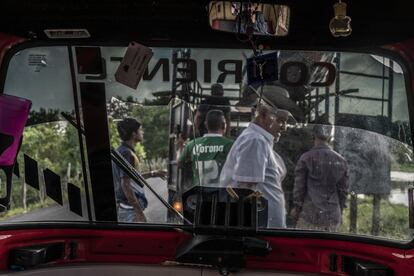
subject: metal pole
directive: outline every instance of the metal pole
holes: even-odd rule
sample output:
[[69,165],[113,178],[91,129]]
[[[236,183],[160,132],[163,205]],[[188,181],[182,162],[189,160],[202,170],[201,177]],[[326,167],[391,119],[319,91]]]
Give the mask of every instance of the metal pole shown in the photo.
[[325,90],[325,121],[328,122],[329,120],[329,108],[330,110],[329,105],[330,97],[329,93],[330,95],[329,87],[326,87]]
[[337,57],[335,58],[337,69],[335,85],[335,95],[336,93],[335,100],[335,110],[334,117],[336,122],[337,115],[339,114],[339,101],[340,83],[340,53],[337,53]]
[[[88,171],[86,167],[87,162],[85,154],[84,141],[81,131],[77,128],[79,144],[82,167],[83,178],[85,193],[86,200],[88,219],[90,222],[93,218],[92,217],[92,207],[89,189],[88,175]],[[69,60],[70,69],[72,77],[72,85],[74,101],[75,108],[76,122],[77,125],[82,126],[81,122],[80,109],[78,93],[77,85],[76,81],[74,65],[73,54],[71,46],[68,46]]]
[[381,196],[377,194],[373,195],[373,206],[372,221],[372,225],[371,234],[375,236],[378,236],[380,231],[380,206]]
[[355,194],[351,194],[350,199],[350,219],[349,232],[352,233],[356,233],[357,231],[357,195]]
[[392,122],[393,108],[393,75],[394,77],[393,70],[393,61],[391,60],[390,59],[389,77],[389,87],[388,104],[388,117],[390,122]]
[[[319,104],[318,102],[315,106],[315,121],[318,121],[319,117]],[[319,97],[319,88],[316,88],[316,101],[318,101]],[[311,99],[308,100],[311,101]]]

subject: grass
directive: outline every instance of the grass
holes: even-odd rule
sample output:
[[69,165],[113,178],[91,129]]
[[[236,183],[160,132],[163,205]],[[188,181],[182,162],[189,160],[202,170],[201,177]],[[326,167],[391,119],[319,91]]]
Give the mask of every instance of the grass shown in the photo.
[[[381,237],[399,240],[410,240],[413,238],[413,234],[409,227],[408,221],[409,219],[408,208],[402,204],[392,204],[386,199],[382,199],[380,206],[380,229],[379,236]],[[357,234],[362,235],[371,235],[372,223],[372,216],[373,208],[371,196],[368,196],[363,199],[358,198],[357,225]],[[339,232],[345,233],[349,233],[349,208],[344,210],[343,217],[343,223]]]
[[[380,209],[380,231],[378,236],[395,240],[411,240],[414,236],[413,230],[409,229],[409,215],[407,206],[400,204],[391,204],[388,199],[385,198],[381,200]],[[357,225],[357,230],[356,234],[371,236],[372,222],[373,201],[372,196],[366,196],[363,198],[358,198]],[[49,206],[53,204],[52,200],[47,199],[42,203],[39,202],[28,206],[27,211],[20,207],[11,209],[7,212],[0,214],[0,220],[2,220],[16,216]],[[350,220],[349,215],[349,208],[346,208],[343,213],[343,223],[340,230],[341,233],[349,233],[349,224]],[[164,166],[163,162],[158,161],[151,164],[153,169],[157,169]],[[348,206],[350,205],[348,201]]]

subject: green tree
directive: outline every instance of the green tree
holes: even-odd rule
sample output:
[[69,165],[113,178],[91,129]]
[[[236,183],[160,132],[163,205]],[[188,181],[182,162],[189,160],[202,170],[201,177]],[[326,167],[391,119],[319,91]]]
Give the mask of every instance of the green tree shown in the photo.
[[168,144],[169,130],[169,106],[134,106],[132,110],[132,116],[138,119],[142,123],[145,134],[144,135],[144,145],[148,160],[165,159],[168,157]]
[[[110,142],[111,146],[112,147],[116,149],[120,146],[122,141],[121,140],[118,133],[116,123],[114,119],[110,117],[108,120],[108,125]],[[140,143],[138,143],[135,149],[140,159],[146,159],[146,154],[144,146]]]
[[[42,181],[42,171],[47,168],[60,176],[62,183],[70,182],[82,188],[83,186],[83,177],[79,143],[77,130],[67,122],[59,121],[60,122],[42,123],[26,127],[24,134],[22,146],[17,160],[19,165],[20,178],[14,177],[12,191],[12,208],[19,208],[40,202],[44,202],[45,197],[37,190],[24,184],[25,180],[24,163],[24,154],[35,160],[38,164],[40,181]],[[66,196],[65,189],[63,189],[64,193],[64,197]]]

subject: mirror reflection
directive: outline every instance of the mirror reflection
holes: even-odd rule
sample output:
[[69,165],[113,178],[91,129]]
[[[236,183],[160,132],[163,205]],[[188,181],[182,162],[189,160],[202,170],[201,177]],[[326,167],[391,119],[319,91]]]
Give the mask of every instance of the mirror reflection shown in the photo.
[[240,34],[253,35],[278,36],[287,36],[289,27],[290,10],[288,6],[272,4],[246,2],[228,1],[212,1],[209,5],[209,22],[211,27],[215,30]]

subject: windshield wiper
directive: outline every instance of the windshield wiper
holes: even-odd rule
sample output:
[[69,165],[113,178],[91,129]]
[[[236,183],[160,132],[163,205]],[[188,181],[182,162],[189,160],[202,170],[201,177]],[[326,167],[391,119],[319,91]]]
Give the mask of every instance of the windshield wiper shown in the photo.
[[123,169],[124,172],[134,181],[142,187],[146,186],[167,208],[175,213],[178,217],[186,222],[186,223],[191,224],[191,222],[175,209],[166,201],[148,184],[143,176],[128,162],[123,157],[118,151],[113,148],[111,148],[111,157],[114,162]]
[[[147,183],[145,179],[126,159],[117,151],[113,148],[111,148],[111,158],[114,163],[136,183],[141,187],[146,186],[161,202],[165,207],[171,211],[181,219],[187,223],[192,225],[192,223],[166,201]],[[85,133],[83,127],[78,127],[78,126],[73,117],[69,114],[61,112],[62,117],[63,117],[73,126],[85,136]]]

